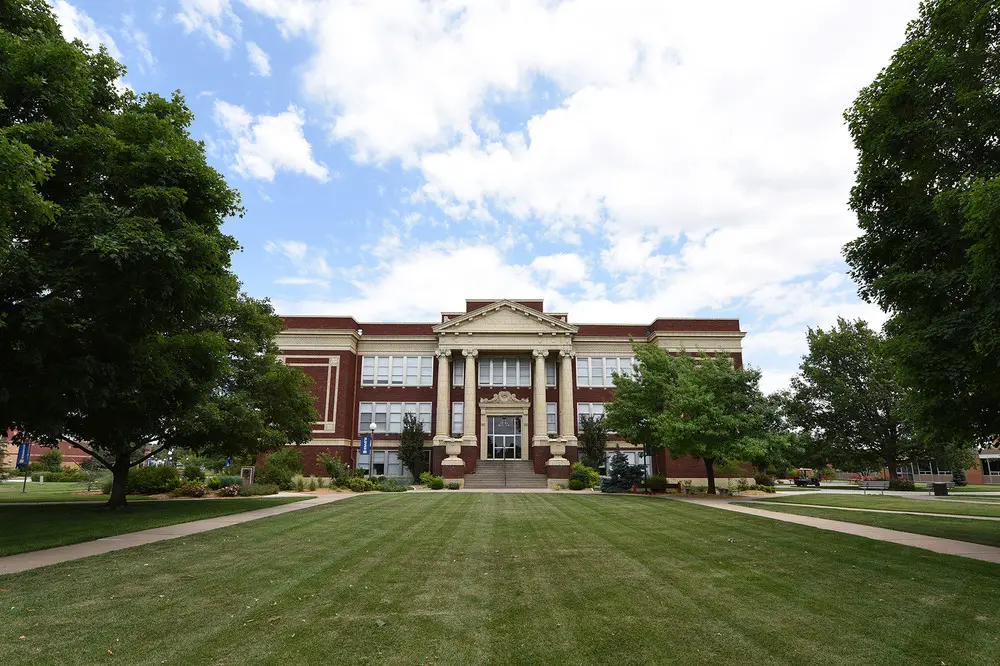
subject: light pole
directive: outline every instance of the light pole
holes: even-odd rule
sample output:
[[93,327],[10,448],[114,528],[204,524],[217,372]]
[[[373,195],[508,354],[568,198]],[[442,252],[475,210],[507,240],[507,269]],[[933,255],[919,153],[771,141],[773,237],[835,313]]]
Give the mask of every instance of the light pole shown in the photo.
[[373,420],[369,425],[370,432],[371,438],[371,443],[369,453],[369,472],[368,476],[370,480],[372,476],[373,465],[374,451],[374,437],[377,425]]

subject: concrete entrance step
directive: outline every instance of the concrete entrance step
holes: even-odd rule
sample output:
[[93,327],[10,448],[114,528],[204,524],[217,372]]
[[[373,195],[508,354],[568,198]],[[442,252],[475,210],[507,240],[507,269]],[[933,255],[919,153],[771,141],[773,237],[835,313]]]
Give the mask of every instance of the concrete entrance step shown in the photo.
[[543,475],[535,474],[532,461],[500,461],[482,460],[477,463],[476,473],[465,476],[465,487],[472,489],[511,488],[547,488],[547,478]]

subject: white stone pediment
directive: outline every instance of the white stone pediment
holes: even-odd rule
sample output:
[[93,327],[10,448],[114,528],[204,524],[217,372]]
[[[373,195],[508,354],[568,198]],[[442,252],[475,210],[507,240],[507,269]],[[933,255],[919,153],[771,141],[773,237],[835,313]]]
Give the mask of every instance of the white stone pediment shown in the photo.
[[442,323],[434,327],[435,333],[502,333],[531,334],[574,334],[578,328],[545,314],[511,301],[497,301],[474,311]]

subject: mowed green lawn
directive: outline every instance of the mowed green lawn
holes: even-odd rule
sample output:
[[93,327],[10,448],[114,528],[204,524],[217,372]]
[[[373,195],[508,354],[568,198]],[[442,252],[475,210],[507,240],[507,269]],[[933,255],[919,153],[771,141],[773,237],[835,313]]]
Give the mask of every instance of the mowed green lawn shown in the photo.
[[[100,494],[82,494],[86,489],[86,483],[68,483],[64,482],[48,483],[34,483],[30,482],[26,484],[9,482],[0,483],[0,503],[23,502],[106,501],[107,497]],[[149,497],[137,496],[129,496],[129,500],[145,500]]]
[[364,496],[208,533],[0,578],[0,663],[245,664],[418,664],[911,663],[994,664],[1000,645],[1000,566],[657,498],[554,494],[405,493]]
[[0,507],[0,556],[8,555],[75,543],[147,529],[248,511],[300,500],[305,497],[285,497],[281,498],[245,498],[194,500],[166,500],[135,503],[114,511],[107,510],[103,505],[73,504],[10,505]]
[[1000,547],[1000,522],[979,520],[967,518],[947,518],[935,516],[848,511],[818,507],[800,507],[771,502],[753,502],[750,506],[785,513],[829,519],[925,535]]
[[987,502],[963,502],[927,499],[913,499],[906,497],[875,495],[834,494],[817,493],[784,498],[753,500],[769,504],[792,503],[822,506],[934,513],[996,517],[1000,517],[1000,505]]

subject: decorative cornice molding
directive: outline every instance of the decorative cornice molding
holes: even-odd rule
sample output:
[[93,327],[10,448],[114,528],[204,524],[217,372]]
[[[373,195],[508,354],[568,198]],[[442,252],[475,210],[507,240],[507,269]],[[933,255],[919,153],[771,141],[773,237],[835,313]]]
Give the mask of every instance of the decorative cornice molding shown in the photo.
[[479,400],[480,405],[511,405],[526,406],[530,404],[530,400],[517,398],[512,392],[501,390],[491,398],[483,398]]

